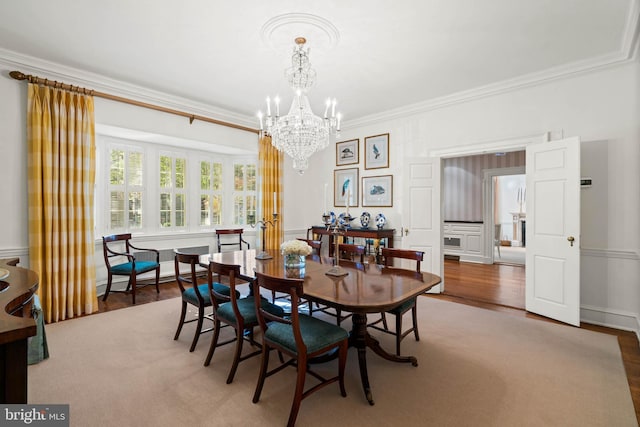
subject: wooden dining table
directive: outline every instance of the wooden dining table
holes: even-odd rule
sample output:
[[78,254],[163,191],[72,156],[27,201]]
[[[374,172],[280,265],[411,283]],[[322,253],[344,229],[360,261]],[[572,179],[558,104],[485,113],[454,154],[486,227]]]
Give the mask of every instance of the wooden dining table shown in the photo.
[[442,281],[439,276],[425,272],[418,272],[372,264],[341,263],[341,267],[347,274],[343,276],[333,276],[325,274],[332,268],[332,263],[323,263],[308,259],[304,268],[288,276],[284,266],[283,256],[276,250],[267,251],[273,258],[264,260],[255,258],[256,250],[244,250],[201,255],[200,264],[205,267],[212,261],[227,264],[235,264],[240,266],[240,277],[247,281],[253,281],[257,272],[277,277],[304,278],[303,290],[305,298],[314,302],[352,313],[352,329],[350,335],[350,344],[357,349],[361,381],[366,398],[372,406],[374,401],[367,371],[366,352],[368,347],[377,355],[389,361],[401,363],[410,363],[414,366],[419,365],[415,356],[399,356],[386,351],[375,337],[371,336],[367,329],[367,315],[371,313],[381,313],[393,308],[408,300],[426,292]]

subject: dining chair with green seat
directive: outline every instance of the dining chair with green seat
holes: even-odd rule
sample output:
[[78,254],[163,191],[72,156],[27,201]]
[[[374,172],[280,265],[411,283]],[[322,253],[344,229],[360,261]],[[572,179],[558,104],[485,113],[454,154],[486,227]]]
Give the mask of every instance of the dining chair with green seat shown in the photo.
[[[103,253],[108,275],[107,282],[107,286],[103,298],[105,302],[110,292],[121,292],[126,293],[131,292],[133,305],[136,303],[136,291],[138,287],[146,286],[146,284],[139,285],[137,282],[137,276],[155,270],[155,285],[157,293],[159,293],[159,278],[160,272],[159,251],[155,249],[147,249],[134,246],[131,242],[132,237],[130,233],[124,234],[115,234],[102,237],[103,245]],[[126,290],[111,290],[113,277],[117,275],[130,277],[129,278]],[[114,249],[115,245],[122,245],[124,241],[124,251]],[[143,254],[150,255],[151,260],[141,260]],[[111,262],[117,259],[124,261],[117,264]]]
[[[396,340],[396,354],[400,356],[401,341],[413,331],[416,341],[419,341],[419,334],[417,320],[417,298],[413,298],[392,309],[382,313],[380,318],[366,326],[395,336]],[[392,267],[394,259],[406,259],[416,261],[416,265],[415,272],[420,273],[420,265],[424,257],[424,252],[410,250],[390,248],[382,248],[381,253],[385,267]],[[412,315],[412,327],[403,332],[402,323],[404,314],[411,311]],[[385,314],[390,314],[395,316],[395,330],[389,330]],[[383,326],[379,326],[381,322]]]
[[[260,372],[252,403],[258,403],[266,378],[289,366],[294,366],[297,370],[297,378],[293,400],[287,425],[291,427],[295,424],[302,400],[329,384],[338,382],[341,395],[346,398],[344,378],[348,345],[348,332],[342,328],[319,319],[298,312],[298,302],[303,295],[303,287],[304,279],[288,279],[256,273],[256,279],[253,284],[254,295],[259,295],[261,289],[288,294],[292,302],[291,316],[285,317],[276,316],[264,309],[261,298],[254,299],[259,323],[262,331],[262,351]],[[309,368],[310,359],[338,349],[338,375],[326,378]],[[269,370],[269,354],[272,349],[277,350],[280,355],[286,354],[290,359]],[[305,390],[305,382],[308,373],[321,382]]]
[[[214,331],[209,351],[203,366],[209,366],[212,358],[217,347],[236,341],[236,346],[232,365],[226,381],[229,385],[233,380],[239,363],[261,353],[259,349],[243,356],[242,351],[245,338],[253,346],[261,346],[253,340],[253,329],[259,325],[256,310],[254,299],[255,294],[240,298],[236,290],[236,279],[240,274],[240,265],[218,263],[211,261],[209,265],[208,272],[209,294],[214,308]],[[223,342],[218,342],[220,330],[223,323],[235,329],[235,337]],[[282,308],[265,300],[261,302],[262,308],[275,316],[284,317],[284,312]],[[223,280],[228,283],[231,292],[219,292],[220,288],[213,285]],[[246,330],[249,336],[245,336]]]
[[[174,341],[178,339],[184,324],[197,321],[197,325],[189,352],[193,352],[197,344],[200,334],[214,330],[212,328],[202,329],[204,318],[207,318],[213,321],[213,313],[205,316],[205,309],[212,306],[212,302],[209,291],[209,283],[199,283],[197,270],[200,255],[183,253],[175,250],[175,261],[174,259],[176,281],[180,289],[181,294],[182,306],[180,319],[178,327],[174,337]],[[211,285],[221,294],[230,295],[231,291],[229,286],[216,282]],[[187,310],[189,304],[198,308],[197,318],[185,321]],[[235,296],[240,296],[237,292]]]

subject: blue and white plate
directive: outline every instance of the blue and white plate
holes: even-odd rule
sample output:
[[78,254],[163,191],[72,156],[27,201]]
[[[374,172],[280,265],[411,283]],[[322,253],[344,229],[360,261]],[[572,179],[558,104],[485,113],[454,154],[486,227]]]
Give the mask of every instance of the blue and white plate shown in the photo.
[[[329,223],[332,227],[333,226],[336,224],[336,216],[334,212],[332,211],[330,212],[329,213]],[[324,222],[324,217],[323,220]]]
[[361,226],[364,230],[365,229],[369,228],[370,223],[371,219],[371,215],[367,212],[363,212],[360,216],[360,220]]
[[346,219],[347,216],[346,213],[340,213],[338,217],[338,223],[340,226],[347,227],[350,225],[348,221]]
[[375,220],[376,225],[378,229],[382,229],[386,223],[386,217],[381,213],[380,213],[376,215]]

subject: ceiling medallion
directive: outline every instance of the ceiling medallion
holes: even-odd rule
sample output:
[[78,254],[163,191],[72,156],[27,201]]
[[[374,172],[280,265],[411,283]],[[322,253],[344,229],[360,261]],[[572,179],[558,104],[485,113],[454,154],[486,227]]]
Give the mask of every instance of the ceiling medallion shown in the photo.
[[284,48],[290,45],[290,41],[300,34],[304,34],[312,40],[314,49],[332,49],[337,45],[340,39],[340,35],[338,29],[328,20],[315,15],[304,13],[287,13],[270,18],[262,27],[260,31],[260,35],[264,43],[281,54]]

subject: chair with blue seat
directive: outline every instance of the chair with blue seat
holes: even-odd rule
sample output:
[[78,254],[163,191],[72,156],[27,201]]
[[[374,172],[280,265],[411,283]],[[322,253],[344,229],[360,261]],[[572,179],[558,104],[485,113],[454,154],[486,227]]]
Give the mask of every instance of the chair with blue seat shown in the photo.
[[[104,257],[108,275],[107,287],[102,300],[106,301],[110,292],[122,292],[127,293],[130,291],[132,295],[133,304],[136,304],[136,288],[148,285],[146,284],[137,284],[137,276],[155,270],[155,285],[157,293],[159,293],[159,278],[160,272],[159,251],[155,249],[146,249],[135,246],[131,244],[131,234],[117,234],[102,237]],[[126,290],[111,290],[113,277],[117,275],[130,277],[129,278]],[[151,260],[143,260],[135,258],[140,254],[151,255]],[[112,265],[112,261],[116,259],[116,257],[125,262]],[[115,245],[122,247],[124,241],[124,251],[114,249]]]
[[[283,318],[272,314],[263,305],[264,300],[260,298],[255,299],[258,320],[262,331],[262,354],[260,372],[252,403],[258,403],[264,385],[265,379],[289,366],[297,367],[297,381],[287,426],[294,426],[302,400],[327,385],[338,381],[342,397],[346,397],[344,382],[344,376],[348,346],[348,333],[343,328],[313,317],[299,313],[298,302],[303,295],[303,287],[304,279],[288,279],[256,273],[256,279],[253,284],[253,295],[259,295],[261,289],[288,294],[292,305],[291,315]],[[310,360],[335,350],[338,350],[338,375],[327,378],[310,369]],[[285,361],[281,359],[281,363],[269,370],[269,354],[272,349],[288,356],[289,360]],[[305,390],[305,381],[307,373],[321,382]]]
[[[174,261],[176,281],[180,289],[182,302],[181,316],[174,340],[178,339],[184,324],[197,321],[197,325],[189,352],[193,352],[197,344],[200,334],[214,330],[212,328],[202,329],[204,318],[207,318],[213,321],[213,313],[205,316],[205,309],[212,306],[212,301],[210,296],[208,283],[200,283],[198,276],[199,256],[201,255],[182,253],[174,249],[175,255]],[[231,291],[228,285],[215,282],[212,285],[218,294],[225,294],[229,296]],[[198,310],[197,317],[193,319],[185,321],[188,304],[195,306]],[[236,292],[236,297],[240,294]]]
[[[227,385],[232,382],[239,363],[259,354],[260,350],[254,351],[243,356],[242,351],[245,338],[253,346],[261,346],[253,340],[253,330],[259,324],[257,319],[256,308],[253,294],[239,299],[236,290],[236,279],[240,274],[240,265],[224,264],[211,261],[208,270],[209,291],[214,310],[214,331],[209,351],[203,366],[209,366],[210,362],[217,347],[236,341],[236,346],[232,366],[227,378]],[[219,334],[223,323],[235,329],[235,337],[223,342],[218,342]],[[284,317],[284,312],[282,308],[264,300],[261,304],[262,308],[275,316]],[[223,279],[229,286],[230,292],[219,292],[220,288],[211,285],[223,281]]]
[[[417,301],[415,297],[390,310],[381,313],[381,318],[367,325],[369,327],[395,336],[396,340],[396,354],[400,356],[400,345],[402,340],[413,331],[416,341],[419,341],[419,334],[417,320]],[[420,273],[420,265],[424,257],[424,252],[411,250],[388,248],[382,248],[381,254],[383,259],[384,267],[391,268],[395,259],[406,259],[416,261],[415,273]],[[412,327],[403,332],[402,322],[404,314],[411,311],[412,315]],[[395,329],[389,329],[387,323],[386,314],[392,314],[395,318]],[[381,322],[383,326],[378,326]]]

